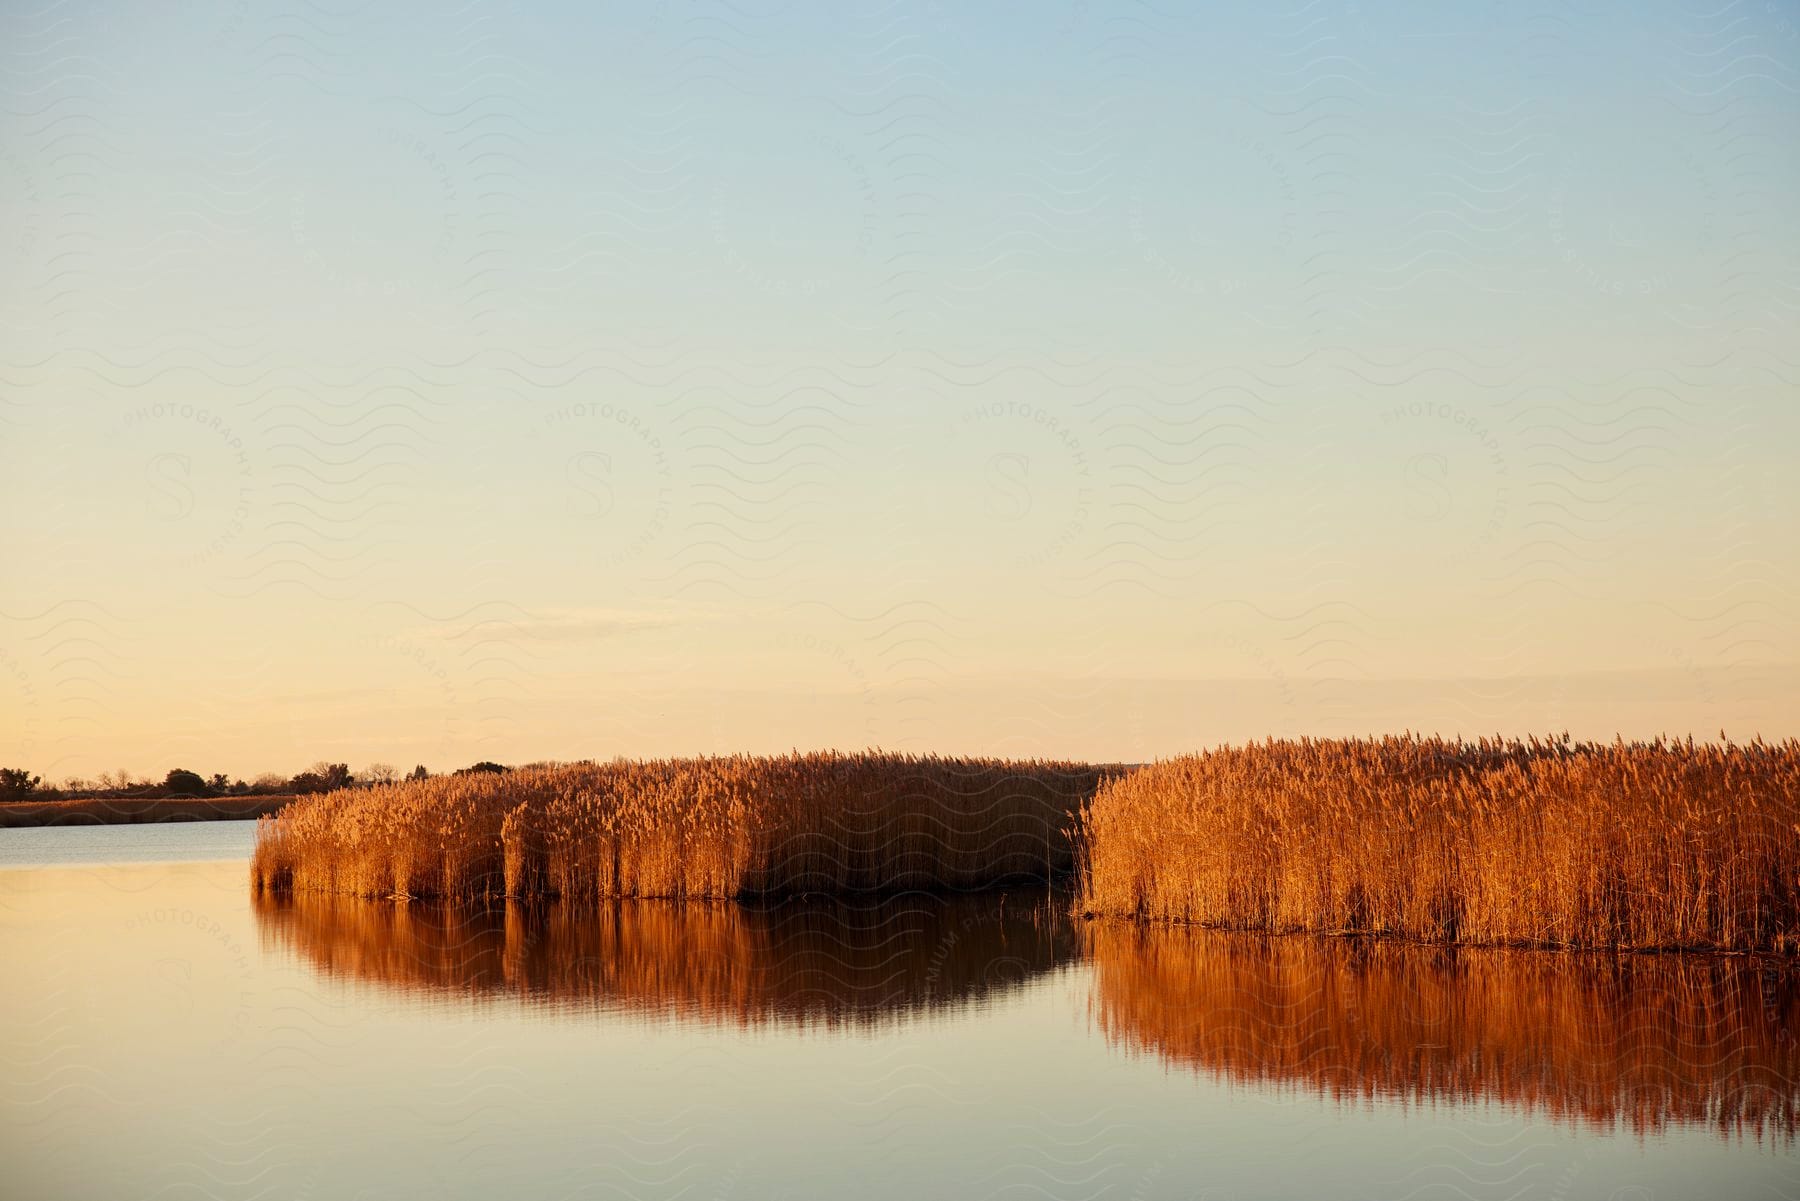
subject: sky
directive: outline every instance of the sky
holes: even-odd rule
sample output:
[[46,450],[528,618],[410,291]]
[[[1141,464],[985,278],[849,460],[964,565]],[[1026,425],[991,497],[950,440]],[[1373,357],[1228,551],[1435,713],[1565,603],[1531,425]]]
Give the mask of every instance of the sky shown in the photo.
[[858,747],[1139,761],[1248,738],[1377,732],[1800,735],[1799,229],[1800,11],[1788,4],[1554,6],[1100,4],[622,4],[192,3],[173,8],[61,2],[0,10],[0,760],[57,779],[106,771],[291,772],[319,759],[449,768],[470,762]]

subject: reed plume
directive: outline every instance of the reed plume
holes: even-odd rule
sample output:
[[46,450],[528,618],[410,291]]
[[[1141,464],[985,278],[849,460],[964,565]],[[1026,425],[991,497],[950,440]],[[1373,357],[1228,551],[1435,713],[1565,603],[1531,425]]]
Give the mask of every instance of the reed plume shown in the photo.
[[1543,946],[1793,951],[1800,931],[1800,742],[1717,745],[1666,741],[1601,745],[1552,740],[1462,742],[1407,736],[1367,740],[1271,741],[1160,762],[1103,784],[1082,813],[1080,907],[1089,913],[1248,930],[1378,934],[1441,942]]
[[733,757],[584,764],[435,778],[305,797],[259,824],[251,876],[258,891],[338,893],[384,897],[734,898],[791,894],[982,888],[1068,871],[1073,861],[1067,830],[1103,770],[1081,764],[824,752],[773,757]]

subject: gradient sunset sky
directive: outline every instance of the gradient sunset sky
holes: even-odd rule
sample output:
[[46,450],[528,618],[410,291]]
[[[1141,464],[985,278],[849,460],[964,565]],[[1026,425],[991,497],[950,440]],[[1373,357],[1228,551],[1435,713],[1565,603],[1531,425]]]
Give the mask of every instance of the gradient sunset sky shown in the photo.
[[1189,16],[1170,4],[636,4],[92,5],[72,2],[0,12],[0,451],[6,570],[0,577],[0,760],[56,779],[106,770],[292,771],[318,758],[449,768],[472,761],[844,747],[1140,760],[1252,736],[1398,731],[1800,734],[1800,222],[1800,14],[1791,5],[1238,5]]

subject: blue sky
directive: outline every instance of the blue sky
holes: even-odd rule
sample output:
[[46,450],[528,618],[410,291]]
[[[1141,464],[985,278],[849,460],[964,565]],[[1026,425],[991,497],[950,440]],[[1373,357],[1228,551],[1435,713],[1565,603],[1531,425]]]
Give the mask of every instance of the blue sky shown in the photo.
[[9,562],[0,590],[0,709],[15,758],[53,776],[173,765],[247,772],[331,758],[456,761],[856,744],[1136,759],[1262,734],[1383,730],[1793,733],[1796,676],[1794,414],[1800,24],[1780,6],[1455,11],[1424,5],[1229,6],[1191,17],[1167,5],[585,6],[191,5],[173,14],[70,2],[0,18],[0,383]]

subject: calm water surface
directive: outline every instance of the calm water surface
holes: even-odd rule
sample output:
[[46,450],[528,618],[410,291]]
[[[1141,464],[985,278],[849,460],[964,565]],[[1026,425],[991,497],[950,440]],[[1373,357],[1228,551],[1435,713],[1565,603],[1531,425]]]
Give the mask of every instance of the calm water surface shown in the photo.
[[1029,893],[946,902],[914,897],[876,906],[616,906],[600,912],[252,899],[245,880],[253,823],[0,831],[0,1195],[27,1198],[703,1197],[1598,1198],[1800,1196],[1793,1134],[1800,1104],[1800,1009],[1792,972],[1752,961],[1483,954],[1070,926]]

